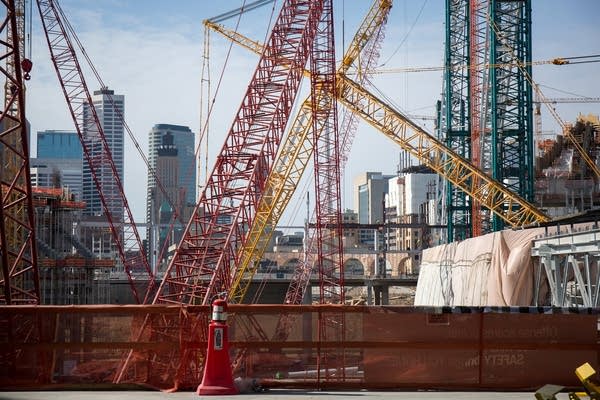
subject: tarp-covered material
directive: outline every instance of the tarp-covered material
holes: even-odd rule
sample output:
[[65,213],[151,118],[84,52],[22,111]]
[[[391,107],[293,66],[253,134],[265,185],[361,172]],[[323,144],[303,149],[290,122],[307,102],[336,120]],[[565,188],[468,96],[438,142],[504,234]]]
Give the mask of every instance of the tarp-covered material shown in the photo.
[[532,239],[544,233],[544,227],[517,231],[507,230],[493,233],[424,250],[415,297],[415,305],[442,306],[446,305],[455,306],[527,306],[532,304],[533,292],[533,270],[531,256]]

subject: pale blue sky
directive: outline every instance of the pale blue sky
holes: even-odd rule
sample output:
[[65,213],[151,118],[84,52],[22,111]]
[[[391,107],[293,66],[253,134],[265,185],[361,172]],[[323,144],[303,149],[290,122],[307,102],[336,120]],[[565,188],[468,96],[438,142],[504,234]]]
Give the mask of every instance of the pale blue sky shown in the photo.
[[[200,77],[204,36],[202,20],[238,7],[242,4],[241,0],[212,1],[208,0],[61,0],[61,4],[104,80],[116,93],[126,95],[125,118],[146,152],[148,132],[155,123],[187,124],[195,132],[199,131]],[[387,61],[386,67],[442,66],[444,46],[444,0],[395,0],[388,23],[386,37],[382,47],[380,62]],[[544,60],[562,56],[600,54],[600,25],[596,22],[600,12],[600,0],[533,0],[533,60]],[[28,88],[28,117],[31,122],[33,139],[38,130],[73,128],[40,28],[39,17],[35,8],[32,54],[34,66]],[[210,157],[214,157],[221,145],[259,58],[245,50],[234,47],[224,74],[224,82],[216,99],[210,134]],[[442,85],[442,72],[378,75],[373,82],[390,101],[407,113],[433,115]],[[368,127],[360,124],[352,153],[344,174],[344,207],[352,208],[351,184],[354,176],[363,171],[395,172],[400,149]],[[576,66],[542,66],[534,69],[534,79],[542,84],[581,95],[600,97],[600,63]],[[145,167],[136,152],[130,149],[126,158],[125,189],[136,219],[143,220],[145,212]],[[346,45],[372,2],[367,0],[335,0],[337,48]],[[262,41],[266,35],[271,5],[246,15],[240,22],[239,30],[254,39]],[[229,44],[213,33],[211,37],[211,69],[214,90]],[[578,111],[600,113],[600,104],[556,105],[562,119],[573,121]],[[303,219],[302,198],[292,205],[287,223],[297,223]],[[544,130],[558,129],[546,112],[544,116]],[[567,97],[571,95],[544,88],[547,97]],[[93,90],[99,86],[88,73],[88,85]],[[236,21],[232,18],[223,23],[232,28]],[[431,123],[424,126],[431,131]]]

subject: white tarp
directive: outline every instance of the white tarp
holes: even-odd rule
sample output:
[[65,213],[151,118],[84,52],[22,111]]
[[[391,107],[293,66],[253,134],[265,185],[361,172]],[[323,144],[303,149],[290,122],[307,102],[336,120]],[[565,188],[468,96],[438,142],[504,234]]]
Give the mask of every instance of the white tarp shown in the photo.
[[532,304],[533,290],[533,271],[531,255],[532,239],[544,232],[544,227],[524,230],[506,230],[485,235],[424,250],[415,297],[415,305],[428,306],[527,306]]

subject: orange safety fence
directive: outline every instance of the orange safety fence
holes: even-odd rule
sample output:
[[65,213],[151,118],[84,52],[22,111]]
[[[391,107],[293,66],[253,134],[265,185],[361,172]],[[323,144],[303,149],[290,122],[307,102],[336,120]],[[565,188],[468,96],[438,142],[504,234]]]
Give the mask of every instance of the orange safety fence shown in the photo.
[[[571,387],[580,385],[573,370],[585,362],[598,367],[598,309],[448,307],[444,308],[392,306],[272,305],[230,305],[229,310],[230,341],[234,376],[256,379],[267,387],[415,389],[510,390],[531,390],[548,383]],[[195,389],[200,382],[206,344],[204,328],[195,333],[191,329],[199,319],[202,327],[209,323],[209,306],[121,306],[100,305],[96,306],[0,306],[0,389],[40,389],[76,387],[102,388],[108,385],[138,385],[159,389]],[[344,314],[342,324],[344,343],[319,340],[319,324],[330,316]],[[285,334],[276,331],[282,315],[289,317]]]

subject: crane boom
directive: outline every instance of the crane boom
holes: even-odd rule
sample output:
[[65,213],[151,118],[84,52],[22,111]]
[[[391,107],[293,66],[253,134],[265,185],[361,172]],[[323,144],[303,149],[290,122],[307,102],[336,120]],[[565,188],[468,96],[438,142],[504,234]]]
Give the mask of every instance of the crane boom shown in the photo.
[[[37,5],[53,63],[82,146],[82,150],[98,192],[107,221],[120,258],[131,286],[134,297],[138,303],[146,303],[155,286],[155,280],[144,251],[144,248],[125,195],[121,179],[112,157],[111,151],[95,108],[72,43],[61,17],[62,13],[56,0],[37,0]],[[112,203],[122,205],[125,215],[119,215],[114,211],[118,207],[111,207]],[[142,294],[137,293],[141,282],[146,282]],[[110,174],[110,180],[101,180],[100,174]],[[109,181],[111,188],[105,188],[104,184]]]
[[[514,193],[444,145],[395,109],[346,76],[340,75],[338,79],[338,88],[336,95],[343,104],[385,135],[439,174],[476,199],[513,227],[521,227],[535,223],[548,221],[549,217],[533,205]],[[217,24],[215,30],[231,40],[260,55],[263,45],[240,34],[229,30]],[[477,178],[479,185],[473,184]],[[305,74],[311,73],[305,70]]]
[[322,1],[301,0],[285,2],[247,92],[211,174],[176,253],[166,273],[154,302],[174,302],[180,304],[208,303],[215,293],[227,291],[231,284],[231,274],[235,273],[239,248],[247,239],[247,227],[254,221],[259,200],[264,192],[266,179],[271,170],[302,76],[302,67],[306,64],[323,7]]
[[535,99],[534,103],[554,104],[561,103],[600,103],[600,97],[574,97],[570,98],[553,98]]
[[[359,28],[355,34],[352,42],[345,54],[338,72],[342,74],[347,74],[351,67],[357,64],[361,51],[366,46],[367,42],[371,40],[387,20],[392,4],[392,0],[378,0],[373,3]],[[359,74],[365,71],[359,65],[354,70]]]

